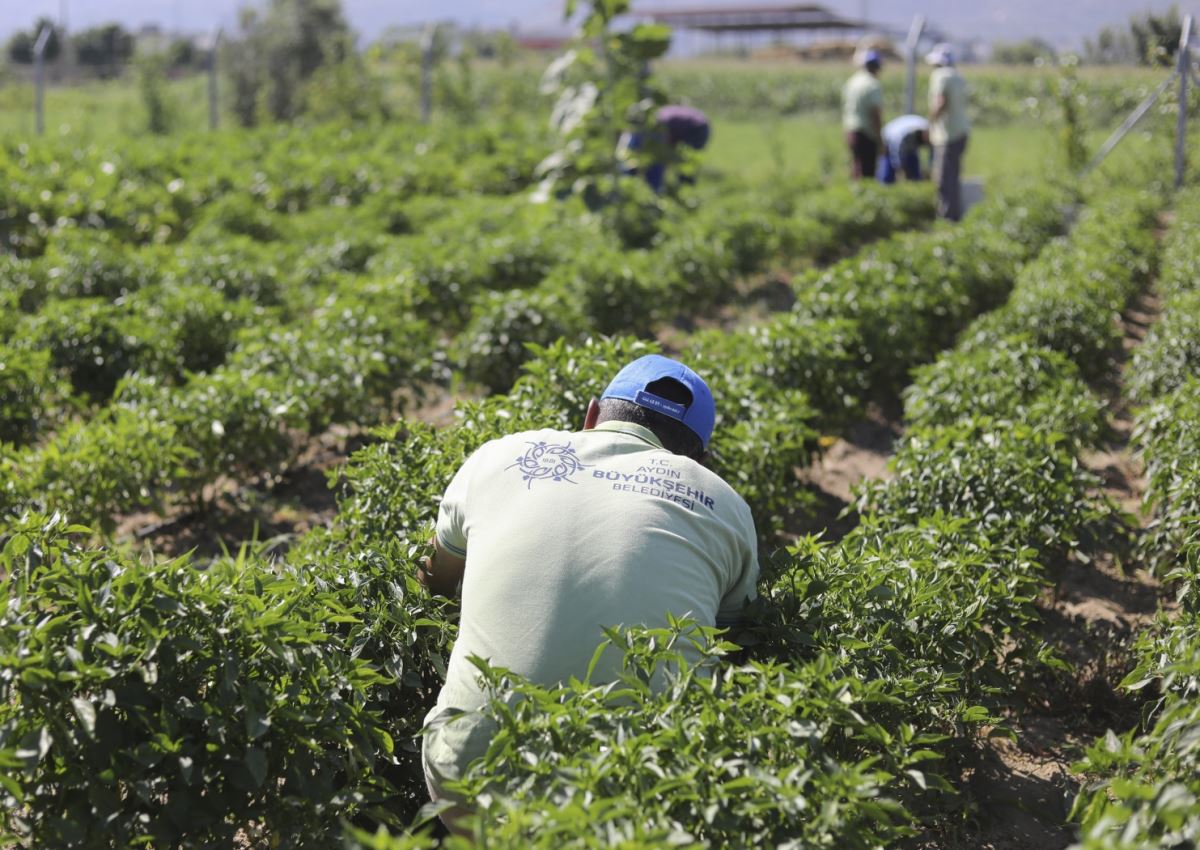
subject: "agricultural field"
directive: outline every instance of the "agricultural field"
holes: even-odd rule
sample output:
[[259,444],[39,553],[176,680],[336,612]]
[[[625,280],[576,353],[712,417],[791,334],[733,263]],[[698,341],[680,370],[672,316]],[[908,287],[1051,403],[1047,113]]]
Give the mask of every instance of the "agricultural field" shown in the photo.
[[[697,164],[698,180],[660,199],[629,179],[630,203],[595,210],[576,195],[533,203],[538,166],[555,147],[532,70],[492,68],[474,80],[468,107],[418,125],[398,94],[392,121],[362,125],[343,120],[145,136],[124,125],[135,103],[118,85],[59,95],[49,135],[37,139],[6,111],[0,145],[0,847],[340,847],[363,850],[475,846],[434,832],[419,762],[420,726],[440,687],[457,628],[457,605],[417,583],[443,490],[465,457],[490,438],[531,428],[579,428],[586,403],[636,353],[676,354],[708,379],[719,403],[711,464],[751,505],[763,555],[759,599],[748,626],[733,635],[678,625],[613,632],[627,672],[618,687],[546,686],[483,669],[501,732],[462,784],[478,805],[475,843],[490,847],[1183,848],[1200,842],[1200,382],[1200,189],[1171,190],[1169,105],[1084,181],[1062,155],[1054,73],[972,71],[977,113],[966,174],[983,181],[984,199],[957,225],[936,222],[929,184],[850,186],[834,120],[840,71],[744,68],[687,62],[664,67],[658,84],[714,117],[714,142]],[[1155,80],[1134,74],[1080,74],[1070,95],[1089,105],[1082,134],[1093,148]],[[686,640],[717,670],[706,676],[680,662]]]

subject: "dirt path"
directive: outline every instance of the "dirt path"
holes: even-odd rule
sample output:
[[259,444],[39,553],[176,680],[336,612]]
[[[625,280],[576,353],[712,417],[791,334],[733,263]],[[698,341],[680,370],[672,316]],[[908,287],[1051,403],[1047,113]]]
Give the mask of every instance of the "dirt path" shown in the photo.
[[870,404],[864,419],[852,425],[844,436],[833,440],[809,467],[797,470],[797,477],[814,500],[811,505],[805,505],[786,519],[784,537],[793,540],[802,535],[820,533],[828,541],[840,540],[858,524],[857,514],[847,511],[854,501],[854,489],[867,479],[887,479],[890,475],[888,463],[903,432],[902,409],[897,401],[882,405]]

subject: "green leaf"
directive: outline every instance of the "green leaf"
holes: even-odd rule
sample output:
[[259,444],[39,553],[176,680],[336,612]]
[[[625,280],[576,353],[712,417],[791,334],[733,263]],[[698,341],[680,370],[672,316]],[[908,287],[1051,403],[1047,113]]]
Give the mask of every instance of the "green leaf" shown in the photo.
[[71,698],[75,714],[88,737],[94,738],[96,722],[96,711],[94,705],[89,701],[80,697]]
[[268,758],[265,752],[261,748],[255,747],[249,747],[246,752],[244,763],[254,780],[257,787],[261,787],[266,779],[268,771]]
[[22,786],[15,778],[4,771],[0,771],[0,785],[12,795],[16,799],[19,804],[25,800]]

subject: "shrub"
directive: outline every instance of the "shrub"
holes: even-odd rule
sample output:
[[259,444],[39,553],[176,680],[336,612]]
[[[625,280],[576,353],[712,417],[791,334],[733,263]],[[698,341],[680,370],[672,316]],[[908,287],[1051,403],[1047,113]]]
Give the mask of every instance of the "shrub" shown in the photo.
[[262,306],[278,305],[281,301],[282,275],[274,255],[256,243],[243,237],[224,240],[218,244],[202,248],[182,247],[174,254],[171,264],[164,273],[164,283],[169,286],[202,285],[222,294],[234,301],[243,298]]
[[[535,686],[505,671],[481,665],[482,680],[494,696],[487,709],[499,729],[486,755],[468,774],[462,786],[480,804],[475,833],[490,846],[561,847],[564,833],[575,846],[785,846],[832,846],[864,849],[893,842],[910,833],[908,812],[897,798],[907,786],[927,781],[917,766],[934,756],[910,727],[886,732],[867,720],[875,704],[890,699],[878,684],[842,676],[827,655],[807,665],[755,664],[729,667],[716,673],[687,665],[698,651],[707,661],[730,648],[707,635],[691,633],[686,622],[668,628],[611,633],[610,640],[624,657],[621,678],[615,687],[592,686],[576,680],[558,687]],[[662,689],[651,689],[650,681],[664,681]]]
[[293,440],[288,428],[298,428],[304,423],[304,412],[295,398],[289,394],[282,380],[274,376],[227,365],[191,380],[185,388],[174,392],[145,383],[129,383],[117,397],[138,417],[149,411],[160,411],[172,424],[178,444],[186,448],[187,456],[176,476],[185,493],[197,501],[202,499],[204,485],[228,474],[252,474],[275,469],[292,454]]
[[1038,345],[1060,351],[1070,358],[1088,380],[1098,380],[1110,371],[1111,359],[1119,352],[1122,335],[1116,317],[1153,269],[1155,246],[1150,229],[1152,208],[1146,196],[1121,196],[1087,212],[1067,240],[1059,242],[1024,269],[1007,305],[977,320],[964,334],[964,345],[984,349],[998,345],[1004,336],[1028,334]]
[[862,356],[871,376],[872,386],[896,391],[907,382],[907,371],[912,365],[930,359],[951,340],[953,331],[969,309],[969,299],[957,275],[944,276],[934,270],[919,274],[892,263],[878,253],[872,256],[842,263],[799,284],[794,312],[810,320],[850,319],[856,323],[863,350]]
[[69,231],[54,241],[41,261],[40,292],[28,294],[23,304],[27,310],[35,309],[46,300],[92,297],[114,300],[147,287],[159,279],[157,268],[150,258],[93,232],[83,231]]
[[57,378],[50,369],[50,360],[48,352],[23,350],[0,344],[0,442],[8,442],[19,446],[34,443],[51,421],[56,407],[60,403],[64,394]]
[[605,335],[616,334],[643,336],[649,333],[664,310],[665,290],[654,271],[650,255],[634,252],[623,252],[610,247],[599,246],[556,267],[540,286],[548,293],[559,292],[567,303],[574,305],[583,315],[592,331]]
[[810,660],[818,651],[838,654],[841,668],[867,681],[884,679],[898,701],[873,708],[873,717],[888,724],[910,723],[929,732],[952,735],[960,723],[980,722],[989,712],[976,706],[997,689],[1011,688],[1012,661],[1027,648],[1042,572],[1025,546],[994,542],[970,519],[931,516],[911,525],[895,524],[885,529],[875,522],[861,525],[835,546],[802,539],[772,559],[761,583],[761,599],[748,629],[736,636],[757,658]]
[[[796,314],[786,313],[738,332],[703,331],[692,336],[686,354],[694,367],[711,376],[715,390],[719,388],[722,401],[744,397],[750,390],[739,396],[739,387],[749,380],[759,381],[756,393],[769,395],[773,388],[801,390],[823,426],[836,427],[861,412],[868,390],[868,375],[861,363],[862,345],[855,322],[838,319],[817,320]],[[745,412],[722,414],[735,423]]]
[[1200,370],[1200,290],[1179,295],[1170,299],[1160,321],[1151,328],[1141,346],[1134,353],[1130,389],[1134,398],[1146,402],[1168,393]]
[[1137,413],[1133,438],[1142,453],[1148,480],[1146,504],[1154,509],[1155,518],[1144,541],[1147,555],[1169,568],[1178,568],[1179,557],[1200,513],[1200,379],[1189,377],[1180,387],[1156,399]]
[[0,655],[9,674],[0,679],[0,751],[5,755],[6,828],[29,847],[233,846],[237,832],[261,826],[280,847],[328,841],[340,830],[339,818],[387,795],[372,770],[395,747],[367,706],[364,691],[386,679],[377,669],[348,653],[330,633],[338,624],[355,622],[360,615],[308,573],[281,565],[270,571],[248,561],[222,561],[200,570],[184,559],[143,564],[104,550],[84,550],[72,541],[61,520],[32,516],[12,530],[0,555],[6,608],[0,623]]
[[26,320],[22,337],[24,346],[49,350],[53,366],[64,371],[74,390],[97,402],[108,400],[122,376],[139,370],[155,374],[170,372],[170,354],[164,328],[154,326],[132,312],[127,304],[113,303],[97,298],[54,301],[46,305],[39,314]]
[[213,202],[203,211],[191,236],[191,240],[207,243],[221,242],[228,234],[245,236],[257,242],[272,242],[283,237],[279,220],[247,194],[229,194]]
[[585,322],[575,306],[561,293],[544,289],[527,292],[487,292],[478,299],[472,311],[472,318],[455,343],[454,356],[467,380],[481,384],[493,392],[502,392],[509,388],[517,377],[520,365],[531,356],[527,343],[546,345],[562,337],[572,337],[579,333]]
[[914,372],[913,382],[904,392],[906,420],[911,427],[944,426],[966,421],[976,416],[985,416],[995,420],[1026,424],[1034,428],[1058,432],[1084,444],[1095,443],[1104,427],[1104,408],[1100,401],[1080,379],[1077,367],[1062,353],[1037,346],[1029,337],[1006,337],[993,347],[951,352]]
[[686,304],[688,313],[702,312],[730,299],[734,292],[734,271],[725,246],[719,242],[713,242],[699,229],[682,231],[664,242],[655,252],[654,274],[675,303]]
[[887,235],[894,231],[915,226],[921,221],[932,221],[934,210],[933,197],[926,186],[904,186],[884,187],[862,184],[822,192],[813,199],[800,205],[797,213],[829,228],[829,242],[819,248],[813,259],[825,261],[848,254],[857,246]]
[[179,442],[176,427],[156,410],[135,410],[113,405],[85,422],[75,422],[63,429],[40,452],[24,461],[23,467],[28,480],[30,497],[35,505],[89,522],[106,531],[112,529],[119,514],[142,508],[160,507],[164,488],[178,477],[180,466],[191,457],[190,449]]
[[892,460],[894,477],[886,483],[869,482],[859,494],[857,508],[885,527],[913,524],[938,514],[969,519],[995,541],[1028,546],[1046,555],[1093,550],[1098,544],[1110,542],[1121,532],[1112,505],[1090,494],[1098,479],[1081,467],[1061,435],[1033,429],[1024,423],[1009,423],[980,418],[948,426],[911,431]]
[[1154,683],[1162,695],[1140,735],[1134,730],[1119,736],[1110,731],[1086,750],[1085,759],[1075,768],[1094,778],[1080,790],[1071,814],[1081,824],[1080,850],[1115,850],[1151,846],[1186,846],[1200,839],[1200,756],[1194,743],[1200,736],[1200,704],[1195,697],[1200,683],[1200,619],[1193,610],[1172,623],[1164,616],[1156,623],[1157,634],[1149,633],[1139,640],[1139,664],[1121,684],[1126,690],[1139,691]]
[[168,285],[143,291],[129,301],[130,308],[150,327],[163,327],[169,338],[164,356],[173,361],[171,372],[177,379],[187,372],[207,372],[222,364],[234,345],[238,330],[250,322],[253,314],[251,305],[245,301],[229,301],[219,292],[203,285]]

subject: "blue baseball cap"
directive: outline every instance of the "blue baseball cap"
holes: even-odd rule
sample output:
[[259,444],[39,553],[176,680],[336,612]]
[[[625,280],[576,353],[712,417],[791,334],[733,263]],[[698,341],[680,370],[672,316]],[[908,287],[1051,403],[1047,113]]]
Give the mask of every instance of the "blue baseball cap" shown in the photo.
[[864,66],[873,63],[881,64],[882,60],[882,56],[879,50],[873,48],[869,48],[862,53],[860,62]]
[[[715,421],[715,403],[710,389],[700,376],[682,363],[660,355],[646,355],[632,362],[619,371],[604,391],[600,400],[612,398],[631,402],[682,422],[699,438],[703,447],[707,449]],[[692,402],[688,405],[674,402],[648,392],[645,387],[661,379],[672,379],[686,387],[692,395]]]

